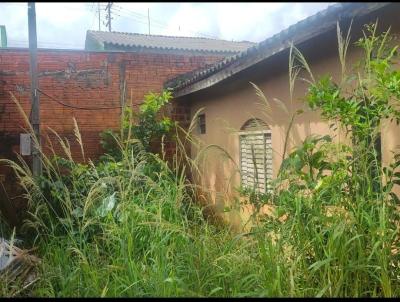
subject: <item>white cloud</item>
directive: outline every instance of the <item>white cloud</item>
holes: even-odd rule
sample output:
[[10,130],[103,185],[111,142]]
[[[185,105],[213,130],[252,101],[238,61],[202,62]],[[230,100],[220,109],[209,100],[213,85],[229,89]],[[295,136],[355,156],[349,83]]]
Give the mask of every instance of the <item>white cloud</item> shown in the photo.
[[227,3],[225,4],[218,4],[217,17],[221,32],[222,37],[229,40],[233,39],[238,40],[254,40],[258,35],[254,34],[259,32],[259,33],[263,34],[263,38],[265,38],[270,28],[274,26],[268,19],[281,8],[286,4],[280,3],[252,3],[236,5]]
[[212,28],[209,26],[213,23],[210,22],[213,17],[206,5],[202,6],[196,6],[190,3],[183,3],[180,7],[178,11],[171,17],[168,23],[168,27],[163,31],[163,34],[167,34],[179,36],[192,36],[197,35],[208,36],[213,37]]
[[183,36],[191,36],[195,34],[199,34],[206,37],[217,37],[221,39],[232,40],[247,40],[258,42],[302,19],[318,11],[327,7],[329,3],[310,3],[306,4],[300,3],[204,3],[199,4],[183,3],[172,17],[169,19],[168,26],[162,33],[165,34]]
[[78,47],[82,45],[82,41],[84,41],[87,29],[89,29],[93,20],[93,13],[90,13],[89,3],[37,3],[36,6],[38,41],[43,41],[47,47],[61,46],[71,47],[73,46]]
[[[259,42],[310,15],[327,7],[330,3],[187,3],[114,3],[112,25],[113,31],[148,33],[147,9],[150,9],[150,24],[152,34],[213,37],[230,40],[246,40]],[[84,48],[86,30],[91,29],[98,29],[97,3],[36,3],[38,41],[39,47],[72,48]],[[0,3],[0,22],[6,26],[10,46],[28,46],[27,10],[27,3]],[[104,7],[107,3],[101,2],[102,30],[107,30],[104,25],[105,15]]]

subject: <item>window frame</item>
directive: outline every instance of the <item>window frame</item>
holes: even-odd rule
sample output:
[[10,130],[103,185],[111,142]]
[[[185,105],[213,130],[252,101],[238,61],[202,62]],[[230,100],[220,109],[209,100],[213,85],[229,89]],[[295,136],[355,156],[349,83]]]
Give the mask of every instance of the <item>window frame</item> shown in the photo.
[[[198,115],[198,133],[201,134],[206,134],[206,114],[204,113]],[[203,117],[203,122],[202,120]]]
[[[242,161],[243,157],[242,150],[242,141],[244,136],[262,134],[263,136],[264,150],[265,154],[264,159],[264,180],[265,178],[264,190],[262,191],[256,188],[256,191],[262,193],[266,193],[269,191],[269,187],[267,183],[268,181],[272,180],[273,174],[273,163],[272,140],[272,132],[270,129],[260,130],[248,130],[242,130],[238,131],[239,139],[239,164],[241,175],[240,179],[241,187],[250,187],[243,184],[243,172]],[[267,150],[266,137],[269,133],[270,140],[269,147],[271,150],[271,154],[269,159],[268,157]],[[268,160],[271,160],[270,167],[268,167]],[[268,170],[272,170],[269,175]],[[271,179],[267,178],[270,174]]]

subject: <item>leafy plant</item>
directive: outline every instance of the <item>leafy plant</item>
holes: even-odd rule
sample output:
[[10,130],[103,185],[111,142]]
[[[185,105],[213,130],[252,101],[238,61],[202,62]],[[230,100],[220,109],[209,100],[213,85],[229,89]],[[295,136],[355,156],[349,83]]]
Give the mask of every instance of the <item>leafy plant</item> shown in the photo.
[[[131,297],[166,296],[226,297],[267,296],[391,297],[399,295],[400,260],[398,231],[399,214],[392,188],[399,183],[399,158],[396,154],[393,163],[383,169],[386,182],[377,190],[373,191],[368,157],[358,153],[366,149],[368,138],[362,133],[366,128],[375,126],[361,118],[355,126],[346,117],[359,115],[360,110],[357,97],[353,98],[357,110],[345,107],[337,109],[337,97],[330,78],[320,85],[311,76],[311,92],[319,97],[309,99],[315,104],[314,110],[326,106],[323,110],[329,120],[338,117],[341,124],[348,123],[349,135],[357,136],[352,146],[337,145],[329,136],[310,136],[298,147],[287,151],[278,177],[267,194],[259,194],[243,189],[241,193],[250,195],[259,210],[263,204],[274,202],[273,215],[266,215],[250,231],[234,234],[222,226],[217,227],[204,219],[201,208],[194,205],[200,201],[201,194],[191,194],[204,189],[187,181],[185,167],[189,167],[196,176],[200,175],[197,158],[191,160],[186,153],[185,144],[177,136],[177,144],[182,150],[175,152],[179,161],[170,166],[158,156],[144,150],[140,134],[136,133],[136,140],[131,137],[133,122],[126,123],[127,133],[112,136],[115,141],[117,158],[109,156],[103,162],[81,164],[74,162],[68,142],[58,136],[66,156],[51,158],[42,153],[44,176],[40,179],[35,179],[23,158],[19,163],[4,159],[0,161],[12,166],[29,202],[29,214],[20,235],[29,243],[37,247],[36,252],[42,260],[39,279],[30,295],[58,297],[71,296]],[[343,74],[347,47],[340,44],[350,40],[339,37],[339,51]],[[8,285],[0,287],[0,296],[12,296]],[[143,131],[143,141],[151,141],[151,132]],[[184,137],[191,142],[190,132],[193,122]],[[372,111],[367,117],[380,116]],[[82,144],[77,128],[76,139]],[[293,122],[286,133],[288,139]],[[393,88],[397,83],[386,86]]]
[[151,142],[160,142],[162,137],[171,133],[174,123],[169,117],[162,115],[162,111],[168,103],[172,96],[170,91],[166,90],[160,94],[150,93],[145,95],[143,104],[140,105],[138,112],[133,111],[131,107],[125,107],[123,111],[123,116],[120,134],[118,134],[111,130],[106,130],[101,133],[101,143],[107,154],[117,159],[121,159],[120,149],[118,145],[118,141],[124,144],[124,148],[141,148],[135,143],[135,139],[139,141],[145,151],[151,151]]
[[[396,68],[397,46],[389,46],[392,38],[389,34],[389,30],[381,34],[376,34],[377,23],[365,26],[364,36],[357,41],[356,45],[364,50],[364,55],[355,72],[349,75],[342,73],[342,79],[340,83],[336,83],[331,76],[325,76],[311,84],[307,96],[308,105],[313,109],[319,109],[323,117],[332,122],[339,122],[351,137],[354,144],[354,150],[356,155],[360,160],[354,162],[354,173],[361,173],[364,168],[359,166],[358,162],[366,163],[374,191],[378,192],[381,187],[381,165],[380,126],[382,119],[388,119],[399,124],[400,120],[400,112],[396,105],[400,95],[400,71]],[[365,156],[365,160],[359,158]]]

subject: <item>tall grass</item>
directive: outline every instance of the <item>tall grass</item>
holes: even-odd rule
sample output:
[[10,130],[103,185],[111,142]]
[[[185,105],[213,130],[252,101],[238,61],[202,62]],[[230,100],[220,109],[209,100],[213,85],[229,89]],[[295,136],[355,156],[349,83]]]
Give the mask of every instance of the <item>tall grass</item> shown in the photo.
[[[381,184],[383,175],[391,175],[399,166],[398,158],[393,160],[388,172],[377,164],[379,160],[374,147],[370,145],[354,144],[350,146],[341,146],[340,144],[324,143],[325,150],[316,148],[319,140],[309,137],[289,154],[283,161],[273,194],[269,199],[275,202],[277,217],[268,219],[256,228],[265,229],[277,239],[277,245],[282,244],[284,252],[288,257],[284,272],[290,283],[289,293],[298,296],[383,296],[387,297],[399,295],[399,257],[398,250],[399,212],[396,206],[398,199],[392,191],[393,184],[400,184],[394,179],[387,189]],[[289,83],[291,99],[294,85],[292,81],[299,73],[299,68],[306,69],[311,79],[307,80],[312,86],[317,83],[303,55],[292,46],[289,61]],[[349,77],[346,73],[346,56],[350,40],[350,27],[345,39],[342,35],[338,24],[338,47],[340,64],[342,69],[340,87],[349,83]],[[369,60],[377,42],[379,42],[378,57],[388,39],[388,31],[383,34],[380,41],[373,30],[371,37],[365,34],[366,67],[374,65]],[[367,134],[374,138],[379,129],[367,128]],[[291,119],[285,141],[285,151],[292,124]],[[260,98],[267,102],[261,90],[255,87]],[[378,171],[375,175],[371,174],[371,165]],[[323,105],[330,97],[320,97]],[[371,83],[371,72],[368,68],[367,76]],[[354,128],[348,127],[347,136]],[[300,67],[294,65],[295,60],[300,63]],[[340,103],[332,108],[338,110]],[[363,76],[358,73],[360,83]],[[377,92],[372,88],[371,93]],[[376,29],[376,24],[371,28]]]
[[[27,245],[35,246],[41,261],[39,279],[30,290],[30,296],[71,297],[160,297],[174,296],[207,297],[281,296],[302,297],[312,296],[337,297],[381,296],[391,297],[400,295],[398,240],[398,213],[388,191],[372,192],[369,182],[359,181],[368,178],[368,162],[357,164],[364,168],[365,175],[350,173],[351,162],[346,159],[350,149],[317,140],[309,139],[286,155],[282,172],[268,199],[275,204],[275,211],[269,216],[257,216],[251,231],[234,233],[223,224],[214,224],[204,218],[201,198],[209,193],[207,189],[189,182],[187,175],[192,175],[199,184],[202,178],[201,157],[211,148],[216,148],[233,161],[226,152],[217,146],[201,146],[191,134],[194,127],[193,121],[188,130],[180,129],[174,161],[168,163],[160,156],[146,152],[140,142],[129,133],[127,137],[115,138],[122,157],[117,160],[110,156],[97,163],[76,163],[71,152],[70,143],[54,133],[60,145],[65,154],[49,156],[42,152],[43,177],[35,179],[26,163],[20,157],[20,163],[4,160],[0,161],[13,167],[28,201],[29,213],[19,236],[23,236]],[[19,295],[14,283],[1,287],[0,296]],[[291,56],[291,94],[299,69]],[[85,160],[84,147],[78,126],[75,120],[75,136]],[[201,149],[193,160],[187,152],[187,143]],[[293,48],[290,54],[297,55],[297,60],[306,64],[304,57]],[[298,113],[292,108],[282,107],[292,118]],[[338,49],[345,59],[347,44]],[[360,186],[357,190],[349,191],[349,184]],[[327,164],[329,160],[330,173],[325,173]],[[286,135],[288,141],[291,129],[290,125]],[[313,82],[311,70],[305,65]],[[255,90],[261,98],[263,91]]]
[[[193,297],[214,296],[225,297],[238,296],[395,296],[399,294],[398,275],[398,257],[391,252],[395,231],[390,227],[389,210],[383,199],[374,201],[358,199],[355,204],[338,191],[327,200],[323,190],[308,197],[301,194],[280,194],[275,218],[267,218],[248,233],[233,234],[228,228],[211,224],[205,220],[199,207],[193,204],[193,189],[186,179],[182,165],[174,164],[181,169],[171,170],[168,164],[158,157],[140,150],[122,149],[122,161],[116,162],[110,158],[104,164],[79,164],[74,162],[68,144],[64,142],[66,159],[50,160],[43,154],[45,182],[33,178],[27,166],[7,162],[14,167],[30,201],[30,216],[24,224],[25,239],[38,248],[37,255],[41,257],[40,276],[29,295],[36,296],[67,297],[88,297],[93,296],[112,297],[189,296]],[[2,296],[16,295],[19,291],[7,292],[4,287]],[[334,205],[330,214],[326,212],[326,205]],[[286,220],[278,219],[284,214],[288,215]]]
[[[257,255],[253,240],[244,240],[231,234],[229,230],[221,226],[217,227],[204,220],[201,209],[192,203],[193,191],[186,178],[183,164],[174,164],[175,169],[171,170],[167,163],[155,155],[143,151],[139,143],[131,139],[135,148],[125,148],[124,142],[119,142],[123,160],[116,162],[111,156],[106,162],[95,164],[79,164],[74,161],[68,141],[64,140],[54,132],[65,153],[63,157],[49,158],[46,154],[42,154],[44,176],[38,180],[33,177],[28,166],[22,159],[20,164],[2,160],[13,167],[29,201],[29,216],[23,227],[25,239],[38,248],[37,253],[42,259],[41,277],[31,294],[37,296],[211,296],[256,295],[263,287],[257,273],[259,261],[253,261]],[[76,138],[81,145],[79,131],[76,126]]]

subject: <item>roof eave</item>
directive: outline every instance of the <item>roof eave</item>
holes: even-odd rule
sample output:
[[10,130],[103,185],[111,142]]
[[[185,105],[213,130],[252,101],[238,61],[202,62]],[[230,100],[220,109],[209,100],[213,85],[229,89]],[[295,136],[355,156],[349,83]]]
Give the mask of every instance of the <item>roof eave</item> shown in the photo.
[[196,53],[200,53],[214,55],[223,55],[227,56],[236,54],[240,52],[241,51],[226,50],[200,49],[202,48],[197,49],[193,48],[181,47],[166,47],[154,46],[150,46],[135,44],[120,43],[110,42],[105,42],[104,44],[111,48],[114,47],[119,47],[128,49],[141,50],[152,50],[164,52],[179,52]]
[[[289,48],[291,44],[291,42],[287,42],[282,44],[278,49],[271,49],[264,52],[255,58],[251,57],[252,58],[247,57],[241,64],[235,64],[222,69],[211,75],[203,79],[178,90],[174,93],[174,97],[178,97],[186,95],[212,86],[232,76],[237,74],[242,71],[251,67],[262,61],[271,57]],[[323,33],[320,29],[312,33],[309,33],[303,37],[296,39],[296,41],[293,41],[294,44],[299,44],[319,35]],[[329,26],[330,27],[324,30],[326,31],[333,28],[336,24]]]
[[[208,88],[238,73],[255,65],[260,62],[265,60],[289,48],[292,42],[295,45],[300,44],[327,32],[335,28],[338,20],[337,18],[333,18],[324,24],[316,26],[312,23],[302,30],[302,32],[294,35],[295,38],[277,45],[270,47],[265,47],[255,55],[243,56],[236,62],[225,67],[212,74],[192,83],[190,83],[181,88],[179,86],[174,90],[173,95],[175,97],[180,97]],[[363,12],[359,13],[356,17],[362,17],[391,3],[379,3],[371,9],[367,9]],[[355,16],[353,14],[349,16],[345,14],[341,17],[351,18]]]

